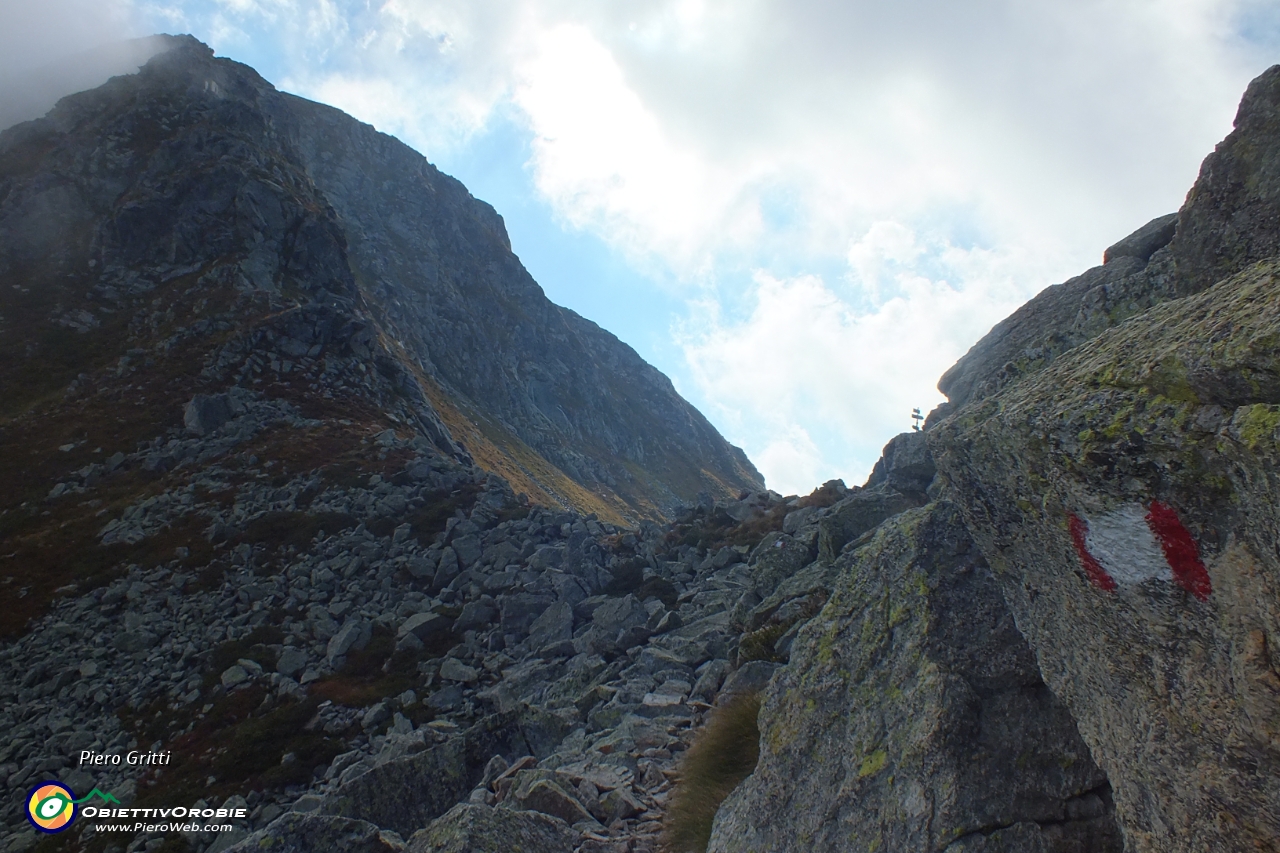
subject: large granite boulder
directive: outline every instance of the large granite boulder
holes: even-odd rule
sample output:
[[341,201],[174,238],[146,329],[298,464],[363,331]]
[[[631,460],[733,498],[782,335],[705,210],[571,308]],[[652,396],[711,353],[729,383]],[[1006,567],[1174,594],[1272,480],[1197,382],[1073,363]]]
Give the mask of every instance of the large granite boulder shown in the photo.
[[954,489],[972,532],[995,569],[1020,627],[1036,651],[1047,683],[1066,701],[1112,784],[1131,852],[1271,849],[1280,834],[1280,676],[1273,661],[1280,644],[1280,562],[1277,558],[1280,496],[1280,302],[1275,299],[1278,262],[1256,265],[1200,294],[1156,307],[994,397],[962,409],[929,433],[935,458]]
[[464,731],[420,752],[380,764],[348,781],[323,799],[321,812],[367,821],[408,837],[464,799],[482,779],[486,765],[496,755],[506,760],[527,755],[544,758],[566,734],[564,720],[537,708],[526,707],[506,713],[490,715]]
[[326,798],[321,807],[324,813],[353,818],[393,830],[406,837],[463,800],[479,780],[481,769],[468,765],[465,737],[454,737],[440,744],[413,755],[382,764],[352,779]]
[[884,446],[881,457],[876,463],[866,485],[872,487],[883,484],[900,493],[923,497],[935,474],[935,469],[923,432],[917,430],[898,434]]
[[[761,748],[757,769],[726,801],[717,815],[709,851],[907,851],[970,850],[1121,851],[1106,778],[1093,762],[1066,709],[1042,683],[1034,659],[1003,602],[1000,590],[952,504],[938,503],[905,512],[884,524],[868,543],[840,558],[841,579],[829,604],[798,634],[789,664],[772,679],[760,714]],[[990,836],[1016,832],[1020,847],[991,846]]]
[[868,488],[856,491],[832,506],[828,513],[818,523],[818,559],[827,563],[835,562],[844,546],[870,531],[887,519],[907,509],[921,505],[923,501],[895,490],[888,483],[880,482]]
[[464,803],[455,807],[412,836],[408,844],[408,853],[572,853],[580,837],[562,821],[543,813],[490,807],[476,804]]

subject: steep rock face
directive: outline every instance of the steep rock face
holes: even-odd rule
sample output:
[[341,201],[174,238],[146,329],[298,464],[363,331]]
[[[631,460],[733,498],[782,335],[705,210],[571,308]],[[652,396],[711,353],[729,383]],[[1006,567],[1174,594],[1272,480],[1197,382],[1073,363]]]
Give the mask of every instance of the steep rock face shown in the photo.
[[[1280,635],[1276,430],[1280,420],[1280,313],[1276,300],[1280,224],[1274,204],[1280,186],[1279,67],[1253,81],[1241,105],[1234,132],[1210,155],[1177,220],[1176,234],[1132,280],[1155,306],[1073,341],[1025,368],[996,365],[1026,342],[1055,340],[1072,303],[1065,285],[1039,297],[977,345],[943,380],[955,404],[927,434],[935,458],[1040,665],[1045,681],[1068,706],[1113,788],[1128,851],[1274,850],[1280,834],[1280,672],[1274,662]],[[1107,279],[1109,267],[1137,262],[1123,254],[1081,278]]]
[[616,520],[660,515],[704,491],[719,497],[761,486],[757,471],[633,351],[589,322],[549,302],[512,253],[499,215],[408,148],[339,112],[278,93],[247,66],[213,58],[208,48],[185,36],[135,74],[63,100],[47,118],[8,129],[0,142],[0,272],[7,283],[0,300],[6,412],[17,413],[83,374],[89,379],[150,336],[169,337],[168,364],[131,365],[182,395],[263,381],[264,364],[299,396],[314,372],[340,369],[339,356],[358,359],[361,376],[351,392],[432,436],[444,454],[459,455],[461,442],[478,462],[541,502],[582,508]]
[[1196,182],[1178,216],[1177,233],[1170,246],[1176,265],[1180,294],[1197,293],[1251,263],[1280,253],[1280,146],[1275,143],[1280,137],[1280,66],[1274,66],[1250,83],[1243,97],[1231,132],[1204,161]]
[[709,849],[717,853],[798,850],[973,851],[978,850],[1121,851],[1105,777],[1093,763],[1067,712],[1042,683],[1029,648],[1017,631],[996,584],[953,505],[936,503],[901,513],[883,524],[869,541],[839,558],[833,598],[794,640],[790,663],[773,678],[760,714],[761,756],[755,772],[728,799],[718,814]]
[[338,212],[350,241],[352,265],[374,293],[382,324],[427,373],[447,389],[451,400],[498,448],[514,459],[521,443],[547,458],[579,484],[610,489],[635,505],[663,509],[705,491],[717,496],[760,486],[761,478],[740,450],[725,443],[700,413],[679,399],[669,381],[605,331],[569,310],[552,305],[512,253],[501,218],[487,205],[472,198],[461,184],[439,173],[416,152],[333,109],[286,96],[300,150],[316,183]]

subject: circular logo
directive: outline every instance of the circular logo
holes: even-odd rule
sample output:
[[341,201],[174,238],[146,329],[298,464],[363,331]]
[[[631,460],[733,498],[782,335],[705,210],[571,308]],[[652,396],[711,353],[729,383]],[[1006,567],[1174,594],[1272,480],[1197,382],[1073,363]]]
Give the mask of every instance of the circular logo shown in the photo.
[[27,800],[27,815],[32,824],[39,830],[46,833],[57,833],[67,828],[75,817],[76,809],[74,794],[65,786],[55,781],[47,781],[32,789]]

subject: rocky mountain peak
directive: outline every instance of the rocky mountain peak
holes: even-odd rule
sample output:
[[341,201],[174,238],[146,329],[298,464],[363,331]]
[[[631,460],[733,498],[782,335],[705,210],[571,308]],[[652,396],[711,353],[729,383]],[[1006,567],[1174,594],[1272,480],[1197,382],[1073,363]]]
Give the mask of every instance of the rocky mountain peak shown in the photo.
[[[0,139],[0,266],[12,282],[0,305],[12,382],[29,400],[9,400],[17,408],[138,349],[177,345],[172,334],[180,327],[187,364],[168,363],[183,378],[166,384],[176,413],[192,395],[265,382],[284,396],[310,396],[309,381],[294,371],[304,358],[337,371],[339,351],[374,382],[353,392],[392,407],[394,417],[429,434],[441,450],[501,474],[536,502],[596,512],[617,522],[662,516],[703,492],[722,497],[761,487],[759,473],[659,373],[608,332],[549,301],[514,256],[500,215],[411,149],[338,111],[278,92],[249,67],[213,55],[206,45],[182,35],[134,74],[62,100],[46,118],[9,128]],[[80,345],[57,348],[36,339],[46,327],[72,329]],[[269,383],[249,366],[254,355],[273,365]]]

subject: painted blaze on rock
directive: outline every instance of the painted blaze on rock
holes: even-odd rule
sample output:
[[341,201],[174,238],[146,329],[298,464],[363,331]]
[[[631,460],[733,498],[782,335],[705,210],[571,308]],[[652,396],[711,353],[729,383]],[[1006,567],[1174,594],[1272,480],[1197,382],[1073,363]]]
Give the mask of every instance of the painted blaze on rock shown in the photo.
[[1076,513],[1069,517],[1068,527],[1076,551],[1087,577],[1094,586],[1105,591],[1115,591],[1120,584],[1129,586],[1153,579],[1173,582],[1203,602],[1212,594],[1212,584],[1195,540],[1174,509],[1158,501],[1154,501],[1146,509],[1132,503],[1088,521]]

